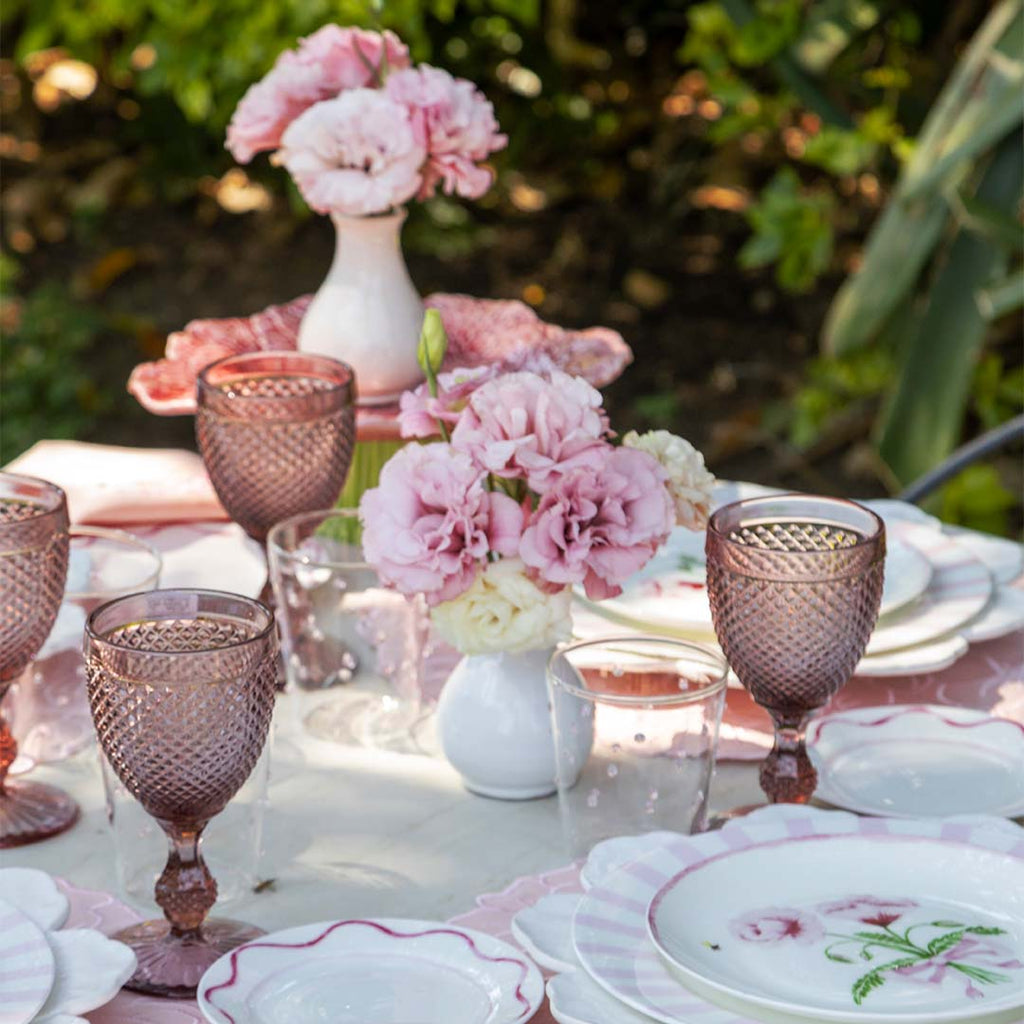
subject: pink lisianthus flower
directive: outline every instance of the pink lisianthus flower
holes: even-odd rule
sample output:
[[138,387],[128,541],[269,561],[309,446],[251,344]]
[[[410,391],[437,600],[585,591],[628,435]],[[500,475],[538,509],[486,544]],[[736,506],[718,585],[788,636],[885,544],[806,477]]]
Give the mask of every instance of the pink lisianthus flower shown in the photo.
[[825,937],[825,928],[816,916],[797,909],[783,908],[763,908],[730,921],[729,926],[733,934],[740,939],[748,942],[771,943],[790,939],[801,945],[812,945]]
[[390,30],[381,33],[355,28],[343,28],[331,23],[301,41],[296,49],[284,51],[264,78],[250,87],[237,106],[227,131],[226,147],[240,163],[248,163],[258,151],[277,149],[287,126],[313,104],[336,96],[343,90],[380,85],[385,64],[388,69],[406,69],[410,64],[408,48]]
[[582,583],[589,598],[597,600],[621,594],[622,583],[650,559],[674,526],[674,511],[667,487],[667,474],[654,457],[640,450],[604,446],[599,450],[602,461],[599,466],[577,468],[560,477],[542,498],[525,531],[519,549],[521,560],[550,585]]
[[447,195],[454,193],[467,198],[480,198],[492,184],[492,171],[477,164],[507,144],[507,137],[499,132],[492,105],[472,82],[455,78],[446,71],[427,65],[416,68],[399,71],[388,77],[385,87],[387,94],[410,110],[418,140],[427,149],[428,157],[418,198],[423,199],[433,195],[439,182]]
[[880,898],[868,895],[858,895],[821,904],[817,908],[820,913],[841,919],[854,920],[862,923],[884,928],[893,923],[909,910],[918,906],[915,900],[896,898]]
[[430,395],[429,384],[422,384],[414,390],[404,392],[400,399],[399,424],[402,436],[408,438],[427,438],[438,434],[438,421],[452,426],[457,423],[464,408],[473,392],[485,382],[495,378],[499,372],[497,365],[491,365],[472,368],[459,368],[437,375],[437,396]]
[[385,212],[412,198],[420,187],[425,150],[416,140],[407,110],[378,90],[354,89],[310,107],[288,126],[283,136],[280,156],[309,205],[318,212],[359,216]]
[[584,380],[554,370],[548,379],[526,372],[507,374],[484,384],[473,393],[452,434],[452,446],[470,455],[474,461],[496,476],[509,479],[524,479],[533,491],[543,495],[563,474],[577,468],[599,469],[605,462],[607,443],[602,439],[609,428],[599,392]]
[[394,455],[382,469],[379,486],[365,492],[360,503],[364,554],[385,583],[407,594],[423,593],[431,606],[456,597],[469,588],[490,551],[507,556],[515,555],[523,525],[523,509],[507,495],[484,490],[482,474],[467,456],[453,451],[446,443],[426,445],[411,444]]

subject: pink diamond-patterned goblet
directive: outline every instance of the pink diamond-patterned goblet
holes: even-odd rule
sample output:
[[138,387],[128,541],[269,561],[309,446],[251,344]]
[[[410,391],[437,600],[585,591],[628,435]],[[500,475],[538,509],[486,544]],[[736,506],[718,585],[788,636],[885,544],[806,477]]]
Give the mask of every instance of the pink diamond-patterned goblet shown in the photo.
[[883,584],[885,548],[885,525],[872,511],[846,500],[800,495],[784,495],[740,501],[717,510],[711,517],[706,535],[707,584],[716,635],[733,670],[755,701],[769,712],[775,726],[775,744],[760,770],[760,784],[771,802],[808,802],[818,779],[805,749],[804,732],[808,715],[825,704],[848,680],[863,654],[877,618]]
[[[63,490],[43,480],[0,472],[0,700],[37,653],[50,632],[63,598],[67,569],[69,544],[67,503]],[[4,719],[0,714],[0,849],[27,844],[59,833],[75,822],[79,812],[77,804],[66,794],[52,786],[28,781],[6,782],[7,770],[16,757],[17,746]]]
[[157,590],[113,600],[93,612],[86,623],[85,650],[88,699],[101,749],[123,784],[167,834],[170,846],[168,861],[156,884],[155,897],[166,919],[131,926],[114,936],[134,949],[139,964],[127,987],[157,995],[192,997],[204,970],[224,953],[262,934],[261,930],[236,921],[206,918],[217,897],[217,886],[201,855],[200,840],[207,823],[222,811],[252,771],[266,741],[274,703],[278,647],[273,615],[262,603],[232,594],[197,590]]
[[350,466],[355,438],[355,379],[351,367],[327,357],[296,352],[257,352],[228,357],[207,366],[198,376],[196,430],[199,448],[216,492],[231,517],[261,544],[272,525],[296,514],[332,506],[338,499]]

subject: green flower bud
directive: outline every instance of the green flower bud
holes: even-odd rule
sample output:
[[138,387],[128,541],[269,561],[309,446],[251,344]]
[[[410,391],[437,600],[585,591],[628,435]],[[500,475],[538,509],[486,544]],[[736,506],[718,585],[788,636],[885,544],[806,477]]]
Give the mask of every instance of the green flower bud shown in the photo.
[[448,341],[441,317],[436,309],[426,309],[418,349],[418,361],[429,381],[434,379],[441,367],[448,345]]

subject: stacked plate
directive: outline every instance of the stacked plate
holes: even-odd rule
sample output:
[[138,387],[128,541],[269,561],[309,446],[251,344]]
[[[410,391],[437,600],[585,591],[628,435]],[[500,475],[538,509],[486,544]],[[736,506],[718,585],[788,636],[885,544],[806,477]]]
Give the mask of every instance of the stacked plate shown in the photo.
[[69,901],[46,872],[24,868],[0,869],[0,1024],[74,1024],[83,1020],[75,1015],[91,1011],[112,999],[136,969],[135,954],[125,945],[112,941],[93,929],[61,929],[70,911]]
[[[1024,571],[1024,549],[1016,543],[964,530],[944,529],[938,520],[903,502],[885,500],[864,502],[886,520],[887,550],[885,581],[879,620],[857,674],[883,676],[912,674],[946,668],[966,653],[971,642],[993,639],[1024,627],[1024,592],[1009,585]],[[710,642],[715,640],[705,582],[704,534],[678,528],[646,567],[635,575],[619,597],[593,604],[577,593],[583,604],[603,617],[632,628]],[[721,484],[716,493],[716,505],[773,492],[750,484]]]
[[1024,829],[996,817],[974,816],[931,821],[863,819],[850,814],[781,805],[760,810],[718,832],[691,836],[654,835],[615,841],[612,850],[597,848],[582,872],[586,894],[549,896],[514,918],[513,933],[541,965],[557,973],[547,986],[554,1018],[562,1024],[740,1024],[747,1021],[850,1024],[1010,1024],[1024,1019]]

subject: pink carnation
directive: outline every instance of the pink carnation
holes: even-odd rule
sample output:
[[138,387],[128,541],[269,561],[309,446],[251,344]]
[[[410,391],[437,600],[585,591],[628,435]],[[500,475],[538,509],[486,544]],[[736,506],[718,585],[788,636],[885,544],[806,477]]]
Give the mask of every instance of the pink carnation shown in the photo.
[[649,560],[674,526],[674,511],[667,487],[667,475],[656,459],[641,450],[602,446],[600,467],[581,467],[561,477],[541,500],[520,543],[520,558],[547,582],[556,585],[583,583],[588,597],[597,600],[621,594],[622,583]]
[[473,83],[455,78],[446,71],[427,65],[399,71],[388,77],[385,87],[388,94],[410,110],[417,137],[427,150],[428,160],[418,198],[423,199],[433,194],[439,182],[446,194],[454,193],[467,198],[480,198],[492,184],[492,171],[477,164],[507,144],[507,137],[499,133],[499,127],[491,104]]
[[514,556],[522,533],[523,509],[507,495],[484,490],[482,475],[467,456],[453,451],[446,443],[426,445],[412,444],[398,452],[383,466],[379,486],[364,493],[359,508],[364,529],[362,541],[365,558],[376,568],[382,580],[406,594],[424,593],[431,606],[456,597],[468,589],[489,552]]
[[408,438],[421,438],[432,437],[438,434],[438,420],[452,426],[458,422],[462,411],[473,392],[485,382],[496,377],[499,371],[496,365],[471,368],[460,368],[437,375],[437,396],[430,395],[429,385],[425,383],[413,390],[401,394],[399,422],[402,436]]
[[599,392],[581,378],[575,378],[555,370],[548,379],[526,372],[507,374],[482,385],[472,395],[452,434],[453,446],[469,455],[489,472],[504,478],[525,479],[532,490],[542,494],[562,475],[578,467],[597,469],[604,465],[608,422]]
[[381,33],[329,24],[301,41],[296,49],[284,51],[264,78],[249,88],[237,107],[228,128],[226,146],[239,163],[247,163],[258,152],[277,148],[288,125],[313,104],[336,96],[344,90],[381,85],[384,63],[390,69],[404,69],[410,65],[408,48],[390,31]]
[[318,212],[358,216],[388,211],[416,195],[421,183],[420,169],[426,156],[423,148],[416,140],[407,111],[383,93],[368,89],[356,89],[343,92],[338,98],[313,105],[288,126],[282,139],[281,162],[286,166],[310,206]]

